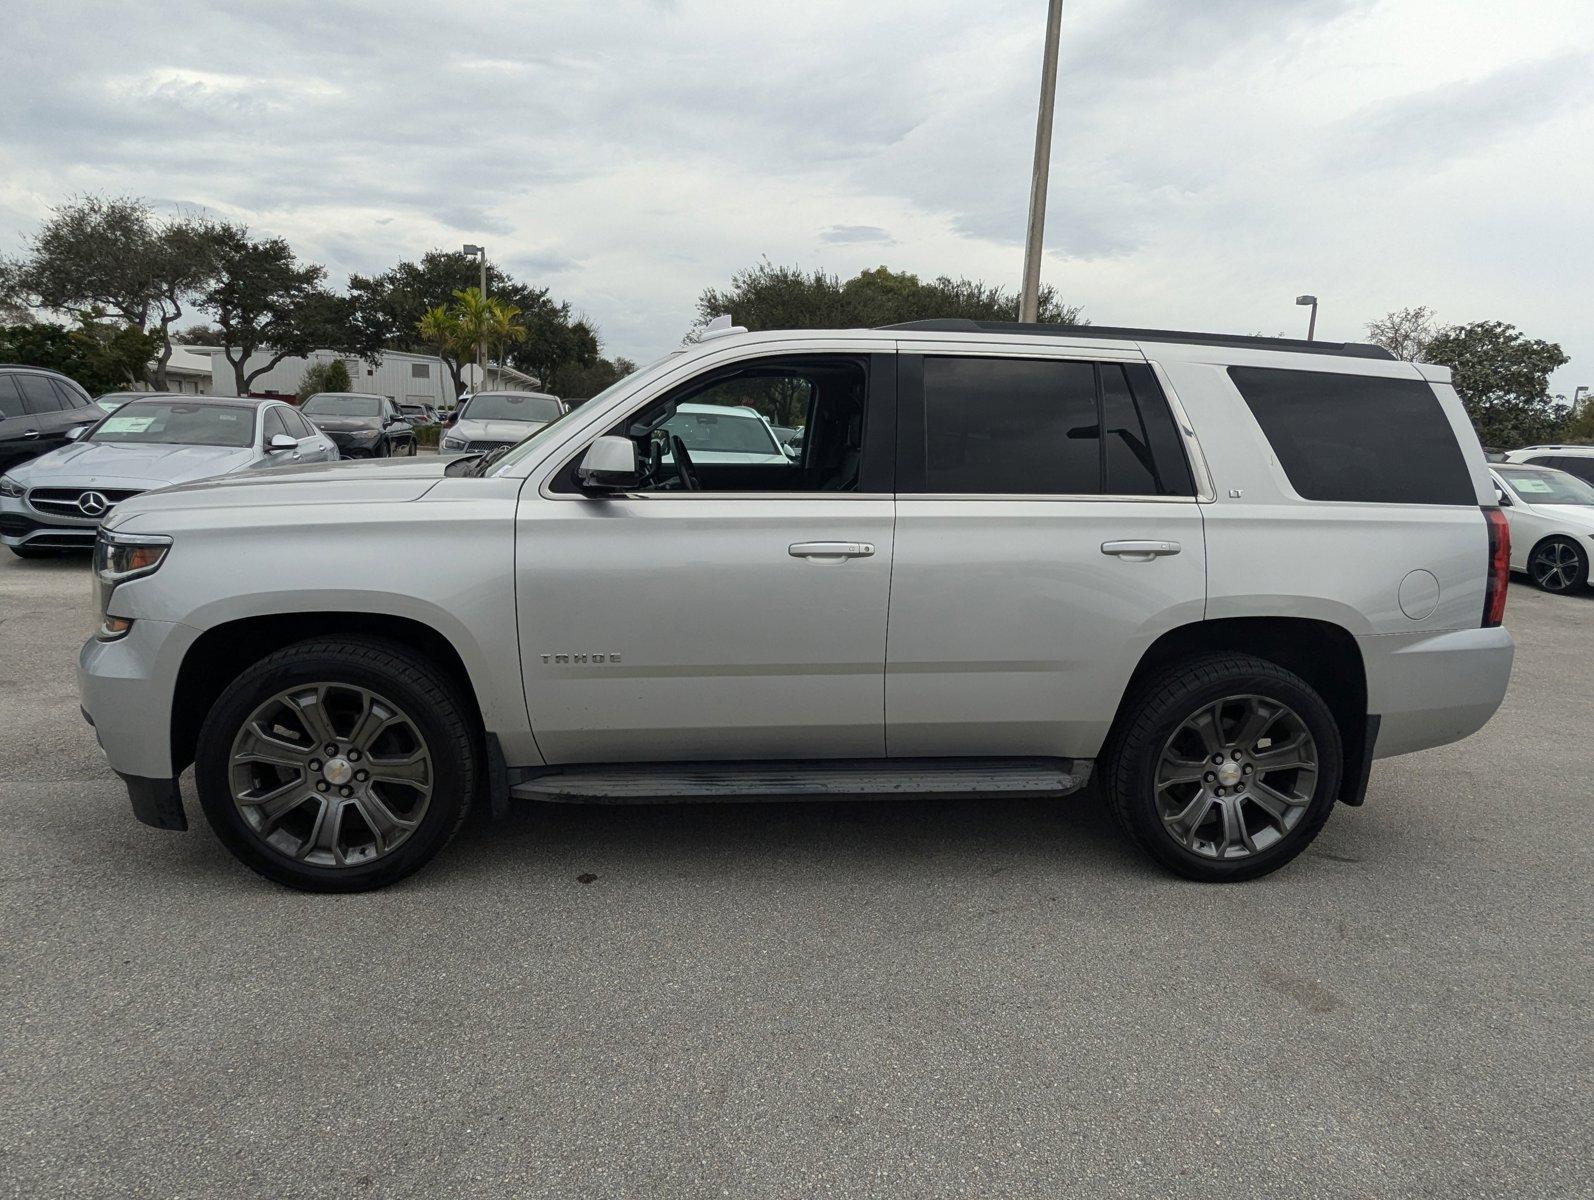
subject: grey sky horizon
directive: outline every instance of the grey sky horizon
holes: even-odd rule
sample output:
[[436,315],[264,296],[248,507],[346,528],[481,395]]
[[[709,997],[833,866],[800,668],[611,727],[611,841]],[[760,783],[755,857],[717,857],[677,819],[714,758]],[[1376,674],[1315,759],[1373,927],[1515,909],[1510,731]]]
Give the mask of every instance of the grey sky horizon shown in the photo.
[[[157,206],[209,210],[287,239],[337,284],[429,250],[482,241],[499,264],[571,303],[600,327],[606,352],[646,360],[675,346],[694,318],[698,293],[761,259],[848,274],[881,263],[925,276],[956,275],[1018,285],[1045,0],[861,5],[673,2],[434,5],[295,0],[119,6],[58,0],[8,17],[11,52],[0,82],[0,253],[16,253],[52,205],[87,191],[141,196]],[[1594,6],[1579,0],[1503,5],[1472,0],[1066,0],[1044,279],[1097,323],[1304,335],[1303,291],[1320,296],[1319,337],[1355,341],[1368,321],[1395,308],[1426,303],[1445,324],[1497,318],[1563,347],[1573,360],[1551,379],[1558,393],[1594,381]]]

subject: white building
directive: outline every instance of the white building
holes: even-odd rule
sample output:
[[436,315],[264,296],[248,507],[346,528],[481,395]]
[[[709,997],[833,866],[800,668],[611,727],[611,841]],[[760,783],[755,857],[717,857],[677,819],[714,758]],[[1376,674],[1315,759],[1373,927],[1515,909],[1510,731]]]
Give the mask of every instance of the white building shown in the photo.
[[[376,364],[328,350],[318,350],[307,356],[288,357],[259,376],[251,384],[251,395],[292,397],[296,394],[305,372],[312,364],[324,364],[342,358],[348,371],[353,391],[385,395],[400,403],[421,403],[439,407],[452,407],[456,399],[447,368],[437,356],[384,350]],[[210,393],[220,396],[237,396],[233,367],[217,347],[187,347],[196,354],[210,355],[211,366]],[[512,368],[493,366],[488,368],[487,379],[490,388],[533,390],[539,386],[538,378]],[[269,360],[270,354],[258,351],[245,362],[245,374]]]

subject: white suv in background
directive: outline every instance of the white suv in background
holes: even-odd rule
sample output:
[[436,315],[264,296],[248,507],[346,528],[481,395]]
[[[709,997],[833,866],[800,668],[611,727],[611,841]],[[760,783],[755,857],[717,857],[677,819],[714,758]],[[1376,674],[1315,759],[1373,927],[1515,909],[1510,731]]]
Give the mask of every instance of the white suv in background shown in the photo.
[[1594,486],[1594,445],[1561,445],[1557,444],[1528,447],[1506,453],[1504,461],[1552,468],[1572,474],[1586,483]]
[[[1271,872],[1304,850],[1338,803],[1363,804],[1372,760],[1463,739],[1489,720],[1504,696],[1514,651],[1502,625],[1510,540],[1480,448],[1444,369],[1401,362],[1372,347],[1095,327],[993,325],[941,320],[877,329],[719,334],[650,365],[499,455],[282,472],[160,491],[123,502],[104,527],[95,562],[104,626],[81,653],[81,702],[142,821],[186,829],[179,775],[194,763],[197,800],[222,841],[256,871],[299,888],[346,891],[382,886],[416,869],[443,847],[477,799],[498,812],[511,798],[595,802],[871,796],[1066,796],[1095,776],[1127,836],[1165,866],[1197,880],[1240,880]],[[697,459],[677,415],[744,408],[805,433],[798,454]]]

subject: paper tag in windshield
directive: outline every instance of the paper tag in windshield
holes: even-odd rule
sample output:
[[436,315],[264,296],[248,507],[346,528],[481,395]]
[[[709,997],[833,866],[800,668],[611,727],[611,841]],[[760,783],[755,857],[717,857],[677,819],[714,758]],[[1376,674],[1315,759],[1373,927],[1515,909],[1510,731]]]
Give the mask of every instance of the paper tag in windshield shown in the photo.
[[1553,493],[1554,489],[1551,483],[1544,480],[1528,478],[1520,478],[1512,482],[1519,493],[1548,494]]
[[117,416],[113,415],[107,418],[102,428],[102,432],[113,433],[119,433],[123,432],[134,433],[147,431],[155,421],[156,417]]

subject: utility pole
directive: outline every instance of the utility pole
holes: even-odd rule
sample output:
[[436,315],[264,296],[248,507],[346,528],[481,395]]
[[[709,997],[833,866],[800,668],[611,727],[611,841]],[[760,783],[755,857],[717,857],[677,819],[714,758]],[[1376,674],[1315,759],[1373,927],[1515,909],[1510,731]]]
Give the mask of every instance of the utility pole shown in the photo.
[[1038,299],[1055,101],[1062,0],[1049,0],[1039,108],[1038,113],[1019,318],[1023,322],[1038,321]]
[[[484,306],[487,300],[487,263],[485,247],[480,245],[465,244],[462,251],[468,255],[478,255],[480,260],[480,289],[481,299]],[[486,388],[485,328],[480,328],[479,333],[477,351],[477,363],[480,374],[477,390]]]

